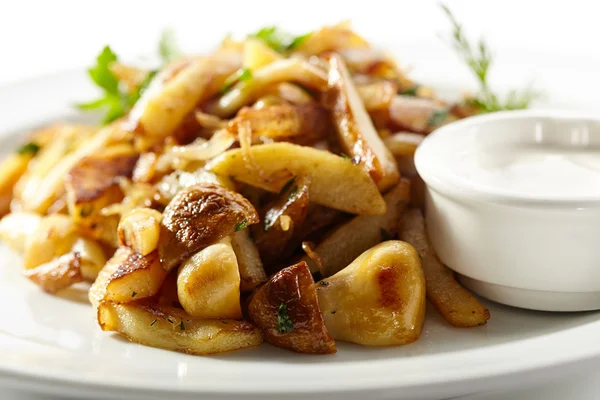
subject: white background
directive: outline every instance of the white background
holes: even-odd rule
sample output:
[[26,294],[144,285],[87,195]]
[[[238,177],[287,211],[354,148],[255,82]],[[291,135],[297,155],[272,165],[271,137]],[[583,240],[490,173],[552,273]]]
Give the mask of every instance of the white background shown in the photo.
[[[103,45],[108,44],[124,59],[134,59],[141,55],[154,54],[159,33],[165,27],[175,28],[181,46],[187,51],[198,51],[212,47],[228,32],[240,35],[270,24],[276,24],[292,32],[301,33],[324,24],[349,19],[357,29],[379,46],[393,51],[404,65],[411,68],[414,76],[426,83],[459,85],[469,88],[473,83],[468,73],[438,36],[448,33],[449,27],[435,0],[381,1],[375,0],[353,1],[302,0],[298,1],[228,1],[222,0],[200,1],[127,1],[123,0],[75,1],[58,0],[46,1],[0,0],[0,84],[71,68],[89,65]],[[599,11],[595,2],[582,0],[560,1],[507,0],[501,1],[446,0],[448,4],[465,27],[470,37],[484,36],[496,55],[496,65],[492,77],[495,85],[501,89],[521,85],[531,81],[557,103],[578,107],[591,108],[589,99],[597,99],[600,87],[600,34]],[[499,394],[469,396],[468,400],[539,399],[600,399],[600,383],[594,383],[599,374],[587,376],[573,377],[532,389],[526,388]],[[38,397],[2,391],[2,399],[42,399]]]

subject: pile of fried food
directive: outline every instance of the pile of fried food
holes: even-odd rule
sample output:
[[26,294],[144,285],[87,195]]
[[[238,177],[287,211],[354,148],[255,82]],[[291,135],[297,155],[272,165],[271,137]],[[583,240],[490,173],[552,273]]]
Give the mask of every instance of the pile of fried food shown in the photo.
[[92,283],[88,295],[102,330],[119,332],[133,342],[200,355],[253,347],[265,340],[279,347],[303,353],[335,353],[337,340],[372,346],[404,345],[420,338],[428,299],[449,323],[460,328],[486,324],[490,312],[455,280],[451,271],[441,264],[428,242],[422,212],[423,185],[414,168],[413,155],[422,138],[438,126],[477,112],[465,104],[450,104],[437,98],[431,89],[414,84],[389,56],[372,47],[343,23],[295,38],[287,37],[271,27],[241,41],[226,39],[216,51],[203,56],[175,56],[158,71],[148,71],[120,63],[107,47],[90,73],[108,95],[95,103],[109,105],[112,121],[100,128],[60,123],[32,133],[29,143],[7,158],[0,167],[1,239],[24,256],[25,276],[51,294],[83,281]]

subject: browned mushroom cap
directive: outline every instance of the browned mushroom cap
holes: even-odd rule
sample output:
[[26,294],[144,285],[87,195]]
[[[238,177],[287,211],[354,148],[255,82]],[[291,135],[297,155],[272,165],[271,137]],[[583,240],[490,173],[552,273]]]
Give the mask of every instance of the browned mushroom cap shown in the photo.
[[245,227],[259,222],[258,214],[250,202],[241,195],[214,184],[199,184],[181,190],[172,200],[165,209],[161,225],[159,244],[159,250],[160,258],[164,268],[168,271],[193,254],[213,243]]
[[326,328],[320,311],[314,282],[308,266],[304,261],[282,270],[275,275],[262,287],[256,293],[249,304],[249,314],[252,321],[258,326],[267,342],[279,347],[302,353],[323,354],[336,353],[335,341]]

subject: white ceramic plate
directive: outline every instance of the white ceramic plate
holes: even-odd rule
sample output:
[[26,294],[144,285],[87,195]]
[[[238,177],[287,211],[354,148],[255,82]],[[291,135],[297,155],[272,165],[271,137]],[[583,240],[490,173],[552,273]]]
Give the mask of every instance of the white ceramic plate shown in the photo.
[[[182,398],[223,398],[232,399],[299,398],[310,394],[312,398],[391,398],[398,399],[439,398],[499,388],[506,385],[585,367],[585,363],[600,355],[600,313],[564,314],[535,313],[488,303],[493,317],[486,327],[472,329],[450,328],[433,309],[429,311],[422,337],[415,344],[394,348],[367,348],[340,343],[337,354],[332,356],[315,356],[299,355],[269,346],[212,357],[196,357],[132,344],[115,335],[102,332],[96,324],[83,287],[73,288],[56,297],[45,294],[21,276],[21,259],[4,247],[0,247],[0,385],[72,396],[95,396],[101,398],[163,398],[170,394]],[[53,75],[0,89],[0,147],[5,153],[14,149],[23,131],[59,119],[81,119],[71,107],[75,101],[89,98],[94,95],[84,73],[78,71]]]

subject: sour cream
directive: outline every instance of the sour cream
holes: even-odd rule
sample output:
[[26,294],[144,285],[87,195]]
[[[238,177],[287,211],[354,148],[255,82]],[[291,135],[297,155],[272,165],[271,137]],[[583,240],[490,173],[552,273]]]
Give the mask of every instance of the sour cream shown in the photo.
[[480,149],[471,153],[466,153],[457,158],[451,166],[453,173],[475,184],[492,189],[498,189],[511,194],[518,195],[537,196],[550,199],[567,196],[600,196],[600,148],[585,148],[579,149],[553,145],[540,145],[516,144],[508,146],[498,146]]

